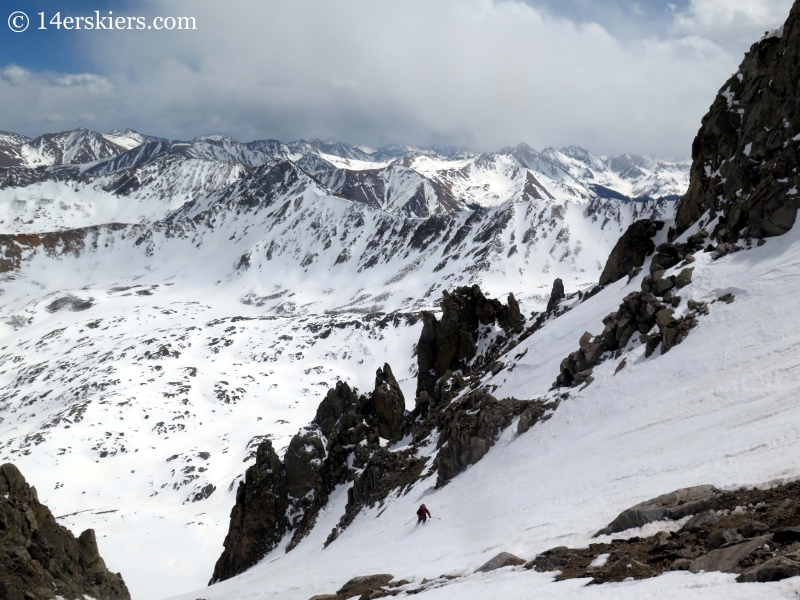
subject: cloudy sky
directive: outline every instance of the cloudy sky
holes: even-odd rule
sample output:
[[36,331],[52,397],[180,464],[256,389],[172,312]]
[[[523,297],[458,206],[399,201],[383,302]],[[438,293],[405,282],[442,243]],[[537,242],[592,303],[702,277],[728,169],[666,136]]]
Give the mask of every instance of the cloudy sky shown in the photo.
[[[25,11],[32,25],[20,34],[6,29],[7,14],[0,15],[0,128],[31,135],[83,126],[101,131],[129,127],[155,135],[182,140],[209,133],[224,133],[241,140],[319,138],[378,146],[386,143],[443,144],[490,150],[524,141],[537,148],[577,144],[600,154],[631,152],[686,159],[703,114],[752,43],[785,20],[793,0],[272,0],[77,0],[18,0],[3,2],[1,12]],[[93,16],[95,10],[120,16],[163,17],[195,17],[197,31],[64,31],[48,23],[58,10],[62,17]],[[39,13],[44,11],[47,30],[39,30]]]

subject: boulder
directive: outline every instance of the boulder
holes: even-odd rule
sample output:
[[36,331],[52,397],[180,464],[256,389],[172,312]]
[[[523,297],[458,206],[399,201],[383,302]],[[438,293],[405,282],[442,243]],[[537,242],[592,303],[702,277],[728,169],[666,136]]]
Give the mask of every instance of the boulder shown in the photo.
[[650,264],[650,273],[652,274],[658,271],[664,271],[678,264],[685,257],[686,253],[685,249],[677,244],[669,243],[663,243],[658,246]]
[[778,581],[792,577],[800,576],[800,552],[796,552],[798,551],[784,555],[776,556],[750,568],[743,572],[736,580],[738,582],[767,582]]
[[501,552],[477,569],[476,568],[476,573],[488,572],[505,567],[512,566],[517,566],[524,565],[525,561],[518,557],[507,552]]
[[720,519],[714,510],[707,510],[694,516],[682,527],[681,531],[685,531],[695,533],[717,523]]
[[677,289],[681,289],[685,287],[691,283],[692,279],[692,275],[694,268],[684,268],[675,278],[675,286]]
[[707,554],[696,559],[692,563],[689,570],[695,573],[702,571],[718,571],[730,573],[741,573],[743,569],[740,564],[740,562],[762,547],[769,541],[769,536],[761,536],[733,545],[713,550]]
[[357,596],[382,587],[389,583],[394,577],[389,574],[378,574],[376,575],[370,575],[355,577],[351,579],[347,582],[337,591],[337,595],[343,598],[349,598],[353,596]]
[[716,531],[709,536],[707,542],[707,547],[710,549],[715,549],[727,544],[737,543],[743,540],[745,538],[735,529],[725,529]]
[[580,349],[585,351],[588,350],[592,340],[594,336],[589,332],[585,332],[579,340],[579,345]]
[[737,532],[745,538],[751,538],[764,533],[770,529],[766,524],[755,521],[747,521],[738,526]]
[[677,490],[638,504],[624,511],[606,527],[596,533],[594,537],[616,533],[629,529],[640,527],[651,522],[663,520],[678,520],[684,517],[697,514],[710,508],[713,501],[721,492],[709,484]]

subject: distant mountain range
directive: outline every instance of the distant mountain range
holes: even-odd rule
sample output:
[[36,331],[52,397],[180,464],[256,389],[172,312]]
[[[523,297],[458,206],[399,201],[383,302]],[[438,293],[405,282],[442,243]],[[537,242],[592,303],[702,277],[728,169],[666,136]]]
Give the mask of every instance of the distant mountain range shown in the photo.
[[677,199],[687,188],[690,162],[675,162],[627,154],[605,159],[573,145],[559,150],[548,148],[539,152],[524,144],[491,153],[477,153],[455,148],[394,145],[377,149],[319,140],[287,142],[264,140],[242,143],[222,135],[201,136],[191,141],[169,141],[128,130],[100,133],[84,129],[44,135],[31,139],[14,133],[0,132],[0,167],[10,168],[5,181],[26,181],[56,178],[103,179],[103,186],[122,196],[132,195],[152,180],[153,168],[159,173],[159,195],[162,200],[180,193],[188,173],[198,169],[229,173],[234,165],[250,169],[277,158],[290,160],[334,192],[396,215],[422,217],[502,204],[510,199],[545,198],[583,202],[602,197],[622,200]]

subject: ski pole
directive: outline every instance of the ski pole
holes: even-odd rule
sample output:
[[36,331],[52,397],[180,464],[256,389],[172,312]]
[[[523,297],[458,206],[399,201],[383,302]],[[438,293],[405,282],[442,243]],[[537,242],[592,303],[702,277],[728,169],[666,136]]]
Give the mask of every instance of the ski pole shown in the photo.
[[406,524],[407,524],[411,523],[414,519],[413,517],[412,519],[405,523]]

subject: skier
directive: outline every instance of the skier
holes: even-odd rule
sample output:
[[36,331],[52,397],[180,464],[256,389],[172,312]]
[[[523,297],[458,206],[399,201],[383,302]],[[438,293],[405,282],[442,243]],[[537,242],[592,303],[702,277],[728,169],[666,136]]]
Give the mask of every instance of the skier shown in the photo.
[[426,507],[423,503],[419,508],[416,513],[418,518],[417,525],[421,524],[419,523],[425,524],[427,520],[431,515],[430,511]]

